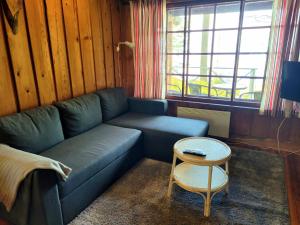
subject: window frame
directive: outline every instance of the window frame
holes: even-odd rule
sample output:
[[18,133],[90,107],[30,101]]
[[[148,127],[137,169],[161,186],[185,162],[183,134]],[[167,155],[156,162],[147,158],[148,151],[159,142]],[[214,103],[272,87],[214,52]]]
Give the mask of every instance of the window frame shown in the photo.
[[[230,0],[226,1],[208,0],[209,1],[199,2],[195,1],[172,3],[167,4],[167,10],[171,9],[182,8],[184,7],[184,30],[169,31],[167,25],[166,34],[166,46],[168,42],[168,35],[174,33],[183,33],[183,53],[169,53],[167,46],[166,49],[166,61],[168,56],[177,55],[182,55],[183,57],[182,74],[168,73],[167,68],[167,62],[166,65],[166,98],[172,100],[186,101],[199,102],[228,105],[251,107],[258,108],[261,101],[244,100],[235,98],[237,78],[246,78],[252,80],[257,80],[262,79],[262,93],[265,85],[267,65],[269,58],[269,44],[266,52],[241,52],[240,50],[241,46],[242,30],[261,29],[270,29],[271,33],[271,24],[268,26],[251,26],[243,27],[243,22],[245,11],[245,3],[262,2],[267,0]],[[240,55],[266,55],[265,67],[263,76],[256,77],[238,76],[238,68]],[[240,3],[239,18],[238,27],[232,28],[216,28],[215,26],[217,13],[216,12],[217,6],[224,5],[233,4],[235,3]],[[212,6],[214,11],[213,18],[213,26],[209,29],[190,30],[191,16],[191,10],[193,6]],[[214,52],[214,37],[216,31],[228,31],[232,30],[237,31],[236,51],[231,53],[227,52]],[[212,46],[209,45],[210,51],[206,53],[190,53],[189,48],[190,32],[206,32],[212,32]],[[212,75],[213,59],[212,61],[214,55],[235,55],[235,61],[233,71],[233,76]],[[211,79],[215,77],[228,78],[233,79],[230,98],[223,98],[213,97],[210,95],[211,89]],[[208,55],[210,56],[210,66],[208,75],[193,75],[188,73],[189,59],[190,54],[199,56]],[[188,78],[192,76],[195,77],[204,77],[208,78],[208,96],[200,96],[188,95],[185,89],[188,87]],[[180,76],[182,79],[182,86],[181,95],[168,95],[167,80],[168,76]],[[168,12],[167,14],[167,22],[168,20]],[[187,36],[189,40],[186,40]],[[269,37],[270,39],[270,32]]]

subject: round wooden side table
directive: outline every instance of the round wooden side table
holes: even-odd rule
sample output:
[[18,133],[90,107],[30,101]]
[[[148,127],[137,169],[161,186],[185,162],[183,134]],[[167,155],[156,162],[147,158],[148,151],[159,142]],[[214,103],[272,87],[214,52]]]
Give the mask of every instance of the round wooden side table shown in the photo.
[[[175,183],[182,188],[188,191],[200,194],[204,200],[204,216],[209,217],[210,213],[211,201],[215,194],[224,190],[228,193],[229,173],[229,168],[228,163],[231,156],[231,150],[229,146],[218,140],[205,137],[191,137],[180,140],[175,143],[173,161],[169,184],[167,196],[170,197],[171,195],[173,184]],[[199,150],[207,155],[204,157],[196,156],[183,153],[183,151],[188,149]],[[176,165],[177,159],[182,161],[180,164]],[[225,171],[221,166],[221,165],[225,165]]]

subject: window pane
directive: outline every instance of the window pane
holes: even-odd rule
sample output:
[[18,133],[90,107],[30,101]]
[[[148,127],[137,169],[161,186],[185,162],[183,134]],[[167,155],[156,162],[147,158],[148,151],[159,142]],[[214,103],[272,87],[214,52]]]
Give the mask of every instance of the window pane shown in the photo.
[[168,75],[167,78],[167,94],[170,95],[181,95],[182,93],[182,76],[178,76]]
[[190,34],[190,38],[189,47],[190,53],[206,53],[211,52],[212,40],[212,32],[191,32]]
[[188,73],[194,75],[209,75],[209,70],[210,66],[211,56],[209,55],[189,55],[189,62]]
[[167,55],[167,73],[172,74],[182,74],[183,72],[183,55]]
[[245,29],[242,31],[241,46],[241,52],[267,52],[268,50],[268,45],[270,29],[268,28],[265,28],[261,29]]
[[212,75],[219,76],[233,76],[234,74],[235,56],[236,55],[214,55],[213,58]]
[[236,52],[237,40],[238,31],[236,30],[231,30],[229,31],[217,31],[215,32],[214,43],[214,52],[223,53],[231,53]]
[[271,25],[272,15],[272,1],[264,1],[260,2],[250,2],[245,4],[244,18],[243,21],[243,27],[250,27],[265,26],[269,26]]
[[240,54],[239,59],[238,76],[260,77],[264,77],[265,68],[266,64],[266,60],[267,56],[266,54],[257,54],[255,55],[241,55]]
[[263,83],[263,79],[253,79],[243,78],[237,80],[235,96],[235,99],[238,99],[252,101],[261,101]]
[[209,7],[204,6],[202,7],[195,7],[191,8],[190,26],[190,30],[194,30],[211,29],[213,28],[214,12],[214,7],[212,6],[207,6]]
[[214,97],[222,98],[226,98],[230,99],[231,97],[232,90],[232,86],[233,78],[220,78],[212,77],[211,80],[211,91],[210,95]]
[[168,33],[167,38],[167,52],[170,53],[183,53],[184,49],[184,33]]
[[231,4],[221,5],[217,6],[216,13],[216,23],[215,27],[218,28],[237,28],[239,24],[240,10],[240,3],[236,3],[238,4]]
[[197,96],[208,96],[208,85],[209,81],[208,77],[196,77],[190,76],[189,75],[187,85],[188,83],[187,93],[188,95]]
[[167,25],[168,31],[182,31],[184,30],[185,14],[185,9],[183,8],[178,8],[174,9],[168,9],[168,23]]

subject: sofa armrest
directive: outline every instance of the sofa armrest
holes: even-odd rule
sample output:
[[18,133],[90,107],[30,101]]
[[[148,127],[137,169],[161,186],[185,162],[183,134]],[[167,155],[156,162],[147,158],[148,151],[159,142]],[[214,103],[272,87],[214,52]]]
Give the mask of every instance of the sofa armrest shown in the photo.
[[167,112],[168,105],[167,100],[153,99],[144,99],[132,98],[128,98],[129,108],[130,111],[133,112],[150,114],[155,115],[165,115]]
[[4,219],[8,222],[12,224],[25,225],[63,225],[63,220],[60,201],[59,197],[58,186],[58,179],[57,175],[54,171],[44,170],[35,170],[27,175],[23,182],[20,185],[18,194],[15,202],[13,207],[9,213],[1,202],[0,205],[0,218]]

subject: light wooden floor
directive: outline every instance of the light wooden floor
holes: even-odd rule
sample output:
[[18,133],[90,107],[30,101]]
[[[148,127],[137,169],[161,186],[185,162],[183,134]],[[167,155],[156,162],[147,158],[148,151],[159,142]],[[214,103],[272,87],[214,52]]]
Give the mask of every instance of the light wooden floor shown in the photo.
[[[226,141],[229,145],[244,147],[252,149],[262,150],[274,152],[278,152],[277,140],[275,139],[266,138],[262,139],[249,138],[245,137],[246,138],[240,137],[233,137]],[[286,142],[280,142],[279,148],[280,150],[280,154],[287,155],[299,155],[300,157],[300,143]]]

